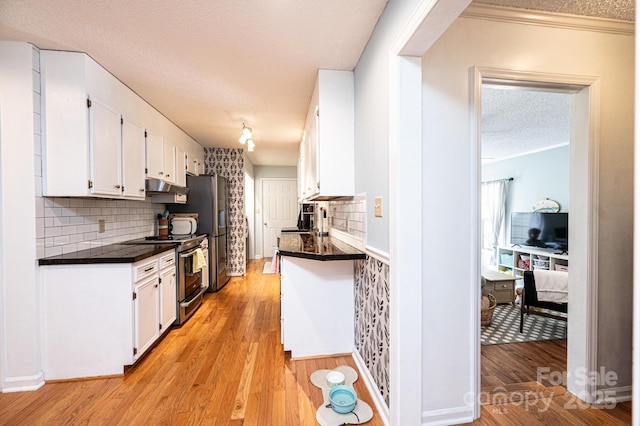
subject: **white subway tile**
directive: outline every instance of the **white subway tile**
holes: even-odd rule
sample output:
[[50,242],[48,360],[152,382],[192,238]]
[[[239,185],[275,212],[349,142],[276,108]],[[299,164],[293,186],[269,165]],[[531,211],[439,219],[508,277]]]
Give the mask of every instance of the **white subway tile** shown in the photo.
[[65,235],[76,234],[77,232],[77,226],[71,225],[67,225],[69,226],[64,226],[62,229],[62,234]]
[[54,218],[53,219],[53,226],[64,226],[69,225],[69,218],[67,217],[56,217]]
[[44,217],[44,199],[41,197],[36,197],[35,200],[35,211],[36,217]]
[[89,241],[97,239],[97,234],[98,233],[94,232],[83,233],[83,238],[85,241],[89,240]]
[[70,217],[73,216],[77,216],[77,213],[76,208],[67,207],[63,207],[62,210],[62,216]]
[[74,225],[80,225],[84,223],[84,218],[80,216],[73,216],[69,217],[69,224]]
[[78,251],[78,249],[77,244],[73,243],[75,244],[69,244],[62,246],[63,254],[72,253]]
[[44,213],[45,217],[56,217],[61,215],[61,208],[57,208],[45,207],[45,211]]
[[52,237],[48,238],[45,238],[45,247],[52,247],[54,245],[53,242],[54,238]]
[[84,203],[84,201],[83,199],[75,198],[71,198],[69,201],[69,207],[74,207],[72,208],[79,207],[83,207]]
[[100,208],[92,207],[91,210],[91,215],[101,215],[102,213]]
[[54,237],[62,235],[62,227],[48,227],[50,228],[45,228],[45,237]]
[[46,255],[43,239],[38,239],[36,242],[36,258],[39,259],[44,258]]
[[78,233],[78,234],[69,235],[69,243],[79,243],[83,241],[83,234]]
[[54,245],[57,246],[68,244],[70,241],[70,237],[67,235],[63,235],[65,236],[59,236],[54,238]]
[[38,197],[42,197],[43,193],[43,185],[42,178],[37,178],[36,177],[34,186],[35,192],[35,196]]
[[36,218],[35,225],[36,223],[36,238],[44,238],[45,234],[45,219],[43,218]]
[[62,247],[58,246],[53,246],[55,247],[46,247],[45,250],[45,257],[55,256],[58,255],[62,254]]

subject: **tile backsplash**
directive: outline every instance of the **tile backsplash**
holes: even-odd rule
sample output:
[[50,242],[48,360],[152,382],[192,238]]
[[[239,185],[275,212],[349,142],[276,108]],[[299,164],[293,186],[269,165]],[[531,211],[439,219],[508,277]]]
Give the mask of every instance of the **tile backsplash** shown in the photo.
[[328,214],[327,222],[330,227],[344,232],[360,240],[364,241],[366,234],[366,195],[355,195],[352,199],[346,200],[342,200],[330,201],[327,208]]
[[[154,204],[142,201],[85,199],[77,198],[62,198],[36,197],[36,233],[38,257],[45,257],[73,252],[80,250],[142,237],[156,233],[156,216],[164,210],[165,204]],[[99,232],[99,220],[105,220],[104,233]]]

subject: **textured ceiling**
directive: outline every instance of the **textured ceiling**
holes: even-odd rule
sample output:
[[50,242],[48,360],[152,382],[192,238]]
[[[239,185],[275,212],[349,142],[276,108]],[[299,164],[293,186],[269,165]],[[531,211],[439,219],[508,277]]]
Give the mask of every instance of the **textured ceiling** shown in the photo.
[[474,3],[518,8],[568,14],[634,21],[635,19],[635,0],[474,0]]
[[[243,122],[253,128],[256,150],[248,156],[255,165],[294,165],[317,68],[353,70],[387,0],[192,0],[185,2],[158,0],[111,0],[107,1],[71,0],[0,0],[0,40],[28,41],[41,48],[80,51],[86,52],[204,146],[239,147],[238,140]],[[634,20],[634,0],[475,0],[480,3],[554,12],[630,20]],[[522,129],[532,118],[527,118],[518,126],[513,125],[515,118],[503,114],[503,125],[495,115],[492,133],[496,141],[491,155],[488,146],[483,151],[491,156],[503,156],[515,146],[530,146],[528,135],[523,143],[518,143],[516,135],[497,137],[497,129]],[[487,94],[484,99],[498,110],[513,112],[519,106],[513,103],[537,104],[524,93],[510,93],[517,98]],[[547,134],[562,135],[562,130],[546,129]],[[498,104],[511,101],[509,109]],[[549,120],[558,114],[547,114]]]
[[294,165],[315,78],[318,68],[349,70],[354,68],[375,25],[386,4],[386,0],[192,0],[188,1],[136,0],[89,1],[85,0],[0,0],[0,40],[28,41],[43,49],[58,49],[86,52],[112,73],[204,146],[237,147],[243,122],[253,129],[256,151],[249,155],[254,164],[275,165]]
[[559,145],[569,143],[570,94],[558,93],[508,88],[492,88],[484,86],[482,90],[482,154],[483,161],[488,161],[502,159]]

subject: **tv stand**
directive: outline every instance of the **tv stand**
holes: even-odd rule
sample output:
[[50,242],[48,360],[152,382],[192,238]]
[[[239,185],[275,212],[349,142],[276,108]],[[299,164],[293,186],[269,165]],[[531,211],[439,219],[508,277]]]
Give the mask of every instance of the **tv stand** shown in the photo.
[[[525,270],[543,269],[568,271],[569,263],[569,256],[567,252],[557,253],[557,249],[548,249],[524,246],[517,248],[513,247],[499,247],[497,260],[498,264],[498,271],[518,278],[522,278]],[[534,259],[539,260],[541,265],[537,268],[534,264]]]

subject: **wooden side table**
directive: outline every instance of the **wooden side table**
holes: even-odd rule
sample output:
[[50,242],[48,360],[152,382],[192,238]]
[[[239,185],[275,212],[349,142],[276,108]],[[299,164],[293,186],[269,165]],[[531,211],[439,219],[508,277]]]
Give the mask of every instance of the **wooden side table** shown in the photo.
[[497,303],[511,303],[515,308],[515,283],[517,277],[504,274],[499,272],[486,269],[482,269],[481,274],[485,284],[482,290],[482,295],[492,294],[496,299]]

